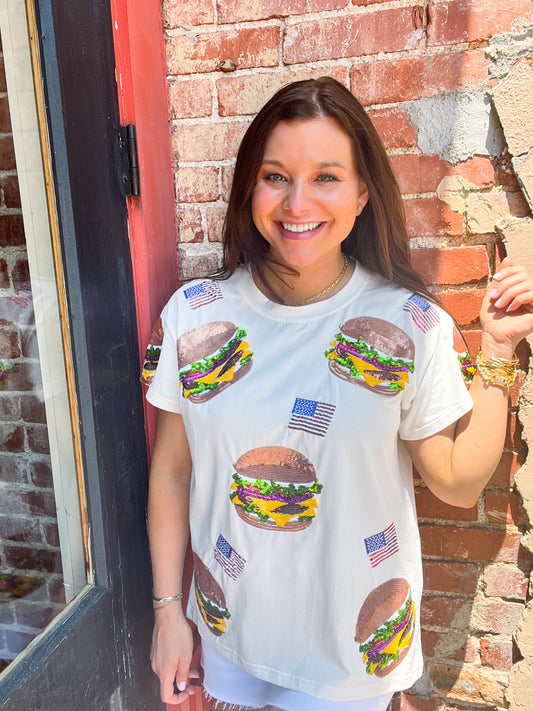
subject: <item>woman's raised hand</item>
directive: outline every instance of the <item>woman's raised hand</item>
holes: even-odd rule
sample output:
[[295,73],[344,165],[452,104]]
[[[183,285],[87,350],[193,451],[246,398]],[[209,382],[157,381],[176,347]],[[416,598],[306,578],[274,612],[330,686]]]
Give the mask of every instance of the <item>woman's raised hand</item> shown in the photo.
[[523,266],[515,266],[510,258],[505,258],[501,263],[498,271],[494,276],[488,287],[482,304],[480,317],[483,334],[482,348],[485,355],[490,355],[505,358],[511,358],[518,343],[525,337],[533,332],[533,280]]

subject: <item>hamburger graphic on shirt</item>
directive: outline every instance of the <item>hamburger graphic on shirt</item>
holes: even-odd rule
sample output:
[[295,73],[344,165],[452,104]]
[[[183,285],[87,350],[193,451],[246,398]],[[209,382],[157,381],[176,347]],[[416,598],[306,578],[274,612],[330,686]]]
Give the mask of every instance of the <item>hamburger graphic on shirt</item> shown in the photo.
[[201,403],[211,399],[244,376],[252,367],[252,353],[249,343],[245,342],[246,331],[227,321],[216,321],[201,325],[181,335],[177,341],[178,360],[180,368],[179,377],[183,397],[193,403]]
[[390,322],[372,317],[362,317],[351,319],[340,325],[340,331],[330,345],[331,347],[325,352],[331,372],[339,378],[387,396],[394,396],[403,390],[409,381],[409,375],[414,372],[414,364],[415,346],[410,337],[402,330]]
[[362,660],[366,667],[366,673],[381,677],[386,676],[398,666],[406,655],[412,643],[415,618],[415,612],[409,584],[404,578],[395,578],[387,581],[372,590],[363,603],[357,619],[355,641],[359,643],[359,650],[363,656]]
[[209,630],[216,636],[220,636],[224,634],[226,630],[227,622],[231,616],[226,607],[226,603],[224,594],[220,586],[198,555],[193,552],[194,579],[195,594],[198,607],[201,615]]
[[247,523],[253,526],[274,531],[300,531],[311,525],[318,507],[317,496],[322,492],[322,486],[317,480],[314,466],[303,454],[290,448],[279,446],[265,446],[250,450],[241,456],[235,464],[234,480],[231,486],[230,500],[235,505],[237,514]]

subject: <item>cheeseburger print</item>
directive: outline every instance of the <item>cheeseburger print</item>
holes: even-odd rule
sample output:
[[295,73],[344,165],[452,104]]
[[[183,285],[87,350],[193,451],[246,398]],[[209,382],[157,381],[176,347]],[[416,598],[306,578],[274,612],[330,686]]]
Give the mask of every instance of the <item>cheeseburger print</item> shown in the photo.
[[357,619],[355,641],[359,643],[359,650],[363,655],[362,660],[366,667],[366,673],[381,677],[388,675],[398,666],[406,655],[412,643],[415,618],[415,611],[408,582],[402,578],[395,578],[387,581],[370,592],[362,606]]
[[177,342],[178,358],[180,367],[179,376],[183,397],[194,403],[201,403],[210,399],[245,375],[251,368],[253,354],[248,343],[244,339],[247,332],[228,321],[215,321],[197,327],[179,337]]
[[340,331],[325,354],[329,361],[329,368],[334,375],[349,382],[388,396],[394,396],[404,389],[409,380],[409,374],[414,372],[414,364],[415,346],[410,337],[394,324],[371,316],[351,319],[340,325]]
[[234,482],[231,486],[230,500],[235,505],[237,514],[247,523],[253,526],[269,530],[300,531],[310,526],[318,508],[316,497],[322,490],[322,485],[318,482],[313,465],[305,456],[296,450],[279,446],[266,446],[250,450],[241,456],[235,464]]
[[159,317],[151,332],[150,341],[147,347],[143,363],[140,381],[146,385],[150,385],[153,379],[159,360],[164,335],[161,318]]
[[199,557],[193,552],[194,577],[195,595],[199,610],[204,621],[210,631],[216,636],[220,636],[225,633],[228,620],[231,616],[226,607],[225,597],[221,587]]

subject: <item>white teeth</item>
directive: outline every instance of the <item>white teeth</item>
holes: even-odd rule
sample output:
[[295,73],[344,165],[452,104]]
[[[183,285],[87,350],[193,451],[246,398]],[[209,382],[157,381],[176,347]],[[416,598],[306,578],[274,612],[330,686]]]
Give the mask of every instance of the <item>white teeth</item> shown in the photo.
[[285,223],[281,223],[285,230],[292,232],[300,233],[313,230],[320,226],[321,222],[311,223],[295,224]]

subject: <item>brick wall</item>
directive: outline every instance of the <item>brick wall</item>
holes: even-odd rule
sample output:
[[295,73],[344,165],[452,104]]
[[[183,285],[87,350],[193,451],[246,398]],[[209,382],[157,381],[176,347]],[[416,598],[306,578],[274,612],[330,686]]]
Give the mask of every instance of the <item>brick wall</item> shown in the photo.
[[[476,352],[480,339],[477,315],[484,288],[502,253],[501,225],[527,219],[531,212],[516,177],[500,126],[491,106],[490,93],[522,55],[533,55],[533,4],[528,0],[351,0],[190,0],[163,0],[163,19],[167,48],[170,116],[173,133],[179,254],[183,278],[203,274],[215,265],[220,253],[220,233],[237,144],[252,116],[277,88],[290,80],[330,74],[347,85],[366,107],[387,148],[404,197],[414,262],[464,329],[471,351]],[[426,579],[422,624],[427,673],[414,689],[393,699],[394,711],[423,711],[508,708],[507,692],[512,664],[518,659],[512,636],[525,609],[533,557],[520,543],[528,524],[513,478],[527,455],[517,415],[518,386],[513,387],[506,447],[501,463],[476,507],[467,511],[442,504],[417,480],[416,493],[420,522]],[[522,368],[518,385],[524,381],[529,350],[526,344],[520,350]]]
[[33,311],[33,305],[6,87],[2,54],[0,49],[0,670],[64,607],[64,600],[55,503]]

